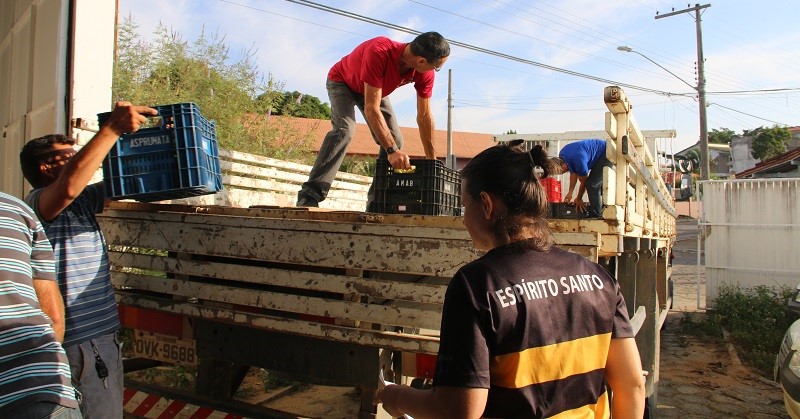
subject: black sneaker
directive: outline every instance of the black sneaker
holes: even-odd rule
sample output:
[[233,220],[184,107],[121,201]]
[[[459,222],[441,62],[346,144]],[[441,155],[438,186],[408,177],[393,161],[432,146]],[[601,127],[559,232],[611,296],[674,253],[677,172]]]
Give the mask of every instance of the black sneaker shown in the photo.
[[305,199],[299,199],[296,204],[296,207],[319,207],[319,203],[311,200]]

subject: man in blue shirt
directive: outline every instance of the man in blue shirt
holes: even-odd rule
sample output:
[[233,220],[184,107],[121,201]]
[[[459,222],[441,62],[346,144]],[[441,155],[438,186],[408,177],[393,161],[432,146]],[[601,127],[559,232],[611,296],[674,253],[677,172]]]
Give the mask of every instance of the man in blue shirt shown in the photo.
[[[562,171],[570,171],[570,181],[569,186],[563,202],[574,202],[577,211],[581,212],[588,210],[588,216],[594,218],[601,217],[602,209],[602,195],[603,167],[613,166],[606,157],[606,141],[601,139],[587,139],[566,144],[561,150],[559,155]],[[584,192],[588,192],[589,205],[587,209],[583,201]],[[579,189],[573,200],[572,195],[576,183],[579,183]]]
[[134,106],[127,102],[118,102],[108,120],[88,143],[76,152],[73,139],[59,134],[50,135],[34,139],[27,143],[20,154],[21,167],[26,178],[35,189],[25,198],[43,224],[54,250],[58,283],[63,296],[66,310],[66,330],[63,344],[69,360],[73,383],[83,396],[80,407],[85,418],[122,418],[123,374],[120,343],[116,334],[120,326],[110,273],[106,242],[95,216],[103,210],[105,198],[103,183],[88,184],[108,153],[123,133],[135,132],[147,119],[147,115],[157,115],[157,110],[148,107]]

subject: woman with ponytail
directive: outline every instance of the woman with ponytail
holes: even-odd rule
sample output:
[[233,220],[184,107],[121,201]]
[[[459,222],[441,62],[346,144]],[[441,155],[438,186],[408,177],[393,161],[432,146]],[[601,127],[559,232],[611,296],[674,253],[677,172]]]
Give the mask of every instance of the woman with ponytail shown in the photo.
[[538,418],[555,416],[595,418],[642,418],[644,410],[644,383],[639,356],[623,297],[615,279],[599,265],[555,246],[545,218],[547,211],[546,195],[537,178],[537,172],[551,173],[542,158],[541,148],[527,152],[519,147],[520,140],[484,150],[468,163],[461,172],[464,222],[476,249],[487,251],[485,255],[461,268],[449,284],[443,306],[439,352],[432,390],[419,390],[403,385],[388,385],[375,398],[394,418],[406,413],[416,418]]

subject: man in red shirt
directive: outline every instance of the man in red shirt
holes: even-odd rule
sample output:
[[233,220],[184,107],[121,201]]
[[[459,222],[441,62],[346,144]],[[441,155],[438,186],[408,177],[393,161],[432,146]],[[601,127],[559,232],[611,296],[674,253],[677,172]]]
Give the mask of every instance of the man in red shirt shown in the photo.
[[[437,32],[427,32],[419,35],[410,43],[399,43],[384,37],[373,38],[359,45],[330,69],[326,83],[332,110],[332,128],[325,138],[308,179],[303,185],[298,195],[297,206],[316,207],[325,199],[336,174],[345,156],[347,148],[356,130],[355,107],[359,108],[365,118],[376,143],[381,146],[379,158],[387,159],[394,169],[410,169],[409,156],[402,151],[403,139],[388,96],[396,88],[413,82],[417,95],[417,121],[426,159],[435,159],[436,155],[432,141],[434,129],[434,122],[430,106],[435,74],[445,63],[450,53],[449,43]],[[373,196],[373,184],[368,195],[370,202]]]

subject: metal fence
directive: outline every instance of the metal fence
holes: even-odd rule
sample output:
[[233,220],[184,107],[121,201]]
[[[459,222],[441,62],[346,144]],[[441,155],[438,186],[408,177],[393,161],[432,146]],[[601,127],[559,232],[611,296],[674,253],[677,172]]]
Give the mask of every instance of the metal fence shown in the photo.
[[744,180],[702,181],[698,185],[703,206],[698,221],[701,234],[704,238],[704,245],[697,251],[704,250],[706,282],[706,306],[712,308],[722,286],[729,285],[751,288],[758,286],[795,288],[800,282],[800,266],[797,261],[800,256],[800,179],[749,179]]

